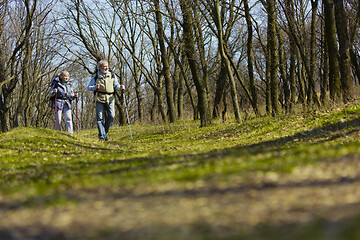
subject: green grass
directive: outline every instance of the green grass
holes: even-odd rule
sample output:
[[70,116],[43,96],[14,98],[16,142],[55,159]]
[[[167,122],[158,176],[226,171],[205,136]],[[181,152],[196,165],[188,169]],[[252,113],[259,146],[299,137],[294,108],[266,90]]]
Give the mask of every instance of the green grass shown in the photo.
[[170,183],[178,189],[186,189],[196,186],[200,183],[204,186],[229,183],[237,179],[246,179],[259,172],[290,173],[297,167],[349,156],[360,155],[359,139],[360,119],[360,106],[356,105],[332,112],[310,112],[289,116],[255,118],[240,124],[215,122],[209,127],[199,128],[199,121],[179,121],[173,124],[159,125],[132,125],[133,142],[130,138],[128,126],[111,128],[108,142],[97,141],[97,130],[84,130],[72,135],[48,129],[26,128],[21,127],[0,135],[0,195],[18,202],[28,207],[47,207],[77,204],[78,198],[70,192],[95,189],[107,189],[110,195],[113,189],[120,189],[125,192],[138,191],[156,191]]
[[230,124],[215,123],[209,127],[199,128],[197,121],[179,121],[175,124],[148,126],[132,125],[134,141],[130,140],[128,127],[112,127],[109,142],[98,142],[96,130],[87,130],[73,136],[48,129],[18,128],[0,135],[0,160],[1,164],[0,175],[2,182],[0,188],[1,194],[15,194],[19,192],[29,195],[56,191],[66,188],[83,188],[99,186],[118,186],[131,187],[141,184],[157,184],[191,182],[196,180],[209,181],[224,181],[256,171],[290,172],[294,167],[343,156],[360,153],[359,142],[357,133],[360,123],[359,116],[360,106],[352,106],[341,111],[330,113],[307,113],[295,116],[267,117],[255,119],[240,124],[228,123]]

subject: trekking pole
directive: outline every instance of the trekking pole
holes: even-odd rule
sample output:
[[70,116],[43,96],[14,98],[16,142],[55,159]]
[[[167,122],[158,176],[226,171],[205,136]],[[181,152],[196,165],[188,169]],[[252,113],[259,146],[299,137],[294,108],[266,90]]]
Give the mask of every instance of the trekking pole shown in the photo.
[[54,119],[55,125],[54,123],[54,128],[56,131],[57,117],[57,97],[55,94],[55,108],[54,115]]
[[133,140],[131,129],[130,125],[130,121],[128,112],[126,102],[124,91],[124,89],[121,90],[122,97],[123,95],[124,104],[126,112],[128,124],[130,132],[131,140]]
[[78,134],[78,95],[76,98],[76,134]]

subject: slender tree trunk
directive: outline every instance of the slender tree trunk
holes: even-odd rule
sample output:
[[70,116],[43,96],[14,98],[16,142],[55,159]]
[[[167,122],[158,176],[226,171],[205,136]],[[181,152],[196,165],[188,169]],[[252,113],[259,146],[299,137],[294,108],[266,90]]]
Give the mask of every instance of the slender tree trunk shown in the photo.
[[222,114],[222,121],[225,123],[227,120],[227,96],[228,90],[227,90],[229,86],[227,85],[229,85],[226,81],[225,86],[223,90],[223,95],[222,99],[223,103],[223,110],[221,116]]
[[200,115],[201,126],[203,127],[211,124],[211,115],[206,92],[205,85],[201,80],[198,72],[196,59],[195,52],[195,47],[193,29],[193,19],[191,11],[192,10],[191,5],[191,0],[180,0],[180,2],[183,18],[183,27],[184,35],[185,51],[189,64],[192,74],[195,85],[198,95],[198,107]]
[[1,128],[2,132],[6,132],[10,130],[10,119],[9,115],[10,113],[9,111],[10,107],[9,100],[10,102],[10,97],[5,93],[3,93],[2,98],[0,101],[0,116]]
[[290,96],[290,90],[287,76],[286,71],[285,59],[284,52],[284,47],[283,40],[279,27],[277,27],[277,32],[279,47],[278,46],[279,61],[279,65],[280,75],[283,83],[282,86],[283,87],[282,91],[283,91],[282,95],[284,96],[283,99],[283,106],[287,114],[289,112]]
[[[182,80],[183,88],[185,88],[186,87],[188,95],[189,95],[190,101],[193,111],[193,118],[194,120],[198,119],[198,110],[192,93],[191,88],[189,85],[187,76],[188,69],[183,65],[187,65],[186,62],[186,55],[184,50],[182,50],[181,53],[181,63],[179,59],[179,63],[182,74]],[[184,96],[182,95],[178,97],[183,99]],[[185,94],[185,89],[183,89],[183,93]],[[181,102],[182,101],[179,101],[179,105]],[[184,105],[180,106],[183,108]],[[185,83],[185,87],[184,85]]]
[[158,84],[154,90],[155,94],[157,97],[157,101],[160,113],[163,120],[166,124],[167,120],[166,113],[163,105],[164,101],[163,99],[163,95],[161,91],[162,87],[162,83],[161,79],[162,75],[159,74],[158,77]]
[[353,68],[354,68],[355,74],[358,80],[359,85],[360,83],[360,66],[358,60],[359,57],[357,55],[353,49],[350,52],[351,60]]
[[[119,122],[121,126],[124,126],[126,123],[126,116],[124,111],[124,107],[123,106],[122,101],[125,101],[124,100],[118,91],[116,91],[116,95],[118,100],[114,102],[118,110],[119,116]],[[124,85],[124,76],[123,72],[122,67],[120,67],[119,76],[119,78],[120,84]],[[82,103],[83,105],[83,98],[79,98],[82,99]],[[82,105],[81,110],[82,109],[84,109]],[[122,63],[121,64],[122,66]]]
[[141,123],[143,118],[142,114],[143,116],[142,109],[142,99],[141,88],[140,83],[139,85],[137,81],[134,82],[136,82],[135,85],[135,91],[137,102],[137,108],[139,120]]
[[175,122],[176,118],[174,105],[173,98],[173,90],[172,81],[170,76],[170,72],[169,61],[165,45],[164,37],[164,33],[162,20],[162,16],[160,11],[159,0],[154,0],[156,12],[157,29],[157,33],[160,47],[161,56],[163,67],[163,68],[162,72],[165,79],[166,98],[169,116],[169,120],[171,123]]
[[29,39],[27,39],[24,46],[24,57],[22,69],[22,90],[20,94],[19,104],[18,105],[14,118],[14,127],[18,127],[22,125],[28,126],[27,124],[25,111],[27,103],[29,100],[30,95],[29,90],[30,92],[30,88],[29,81],[30,83],[29,74],[29,63],[31,55],[31,48]]
[[248,0],[244,0],[244,4],[245,14],[247,25],[248,32],[247,47],[247,53],[248,57],[247,61],[249,77],[250,92],[251,92],[252,99],[251,103],[254,110],[256,116],[260,116],[259,108],[258,107],[258,103],[257,92],[255,82],[253,64],[253,31],[251,18],[250,11],[248,3]]
[[335,102],[338,102],[340,98],[340,86],[339,65],[337,56],[338,54],[336,34],[335,19],[334,4],[332,0],[323,0],[325,16],[325,34],[327,42],[329,61],[329,77],[330,99]]
[[233,106],[235,117],[236,122],[240,122],[241,121],[239,104],[238,100],[236,87],[234,78],[233,76],[231,67],[230,62],[226,53],[225,54],[225,50],[223,38],[221,18],[219,8],[219,0],[215,0],[214,5],[214,10],[213,8],[214,14],[214,18],[217,29],[219,46],[222,61],[223,61],[226,67],[227,73],[229,79]]
[[320,104],[317,95],[315,87],[315,80],[316,54],[315,50],[316,46],[316,27],[317,19],[316,15],[318,7],[318,0],[313,0],[311,1],[312,9],[311,30],[310,51],[310,67],[308,75],[308,96],[307,100],[308,102],[308,106],[310,106],[314,104],[320,108]]
[[185,85],[185,81],[183,76],[181,74],[179,77],[179,82],[177,92],[177,109],[178,119],[183,119],[184,115],[184,99]]
[[221,67],[220,72],[218,78],[216,82],[216,88],[214,102],[213,115],[213,119],[219,118],[220,116],[221,105],[223,101],[222,100],[224,96],[224,90],[227,79],[227,73],[225,64],[221,61]]
[[[321,74],[320,93],[320,100],[322,105],[325,106],[327,103],[327,96],[328,84],[329,74],[328,76],[329,68],[328,54],[327,47],[327,43],[326,43],[324,34],[322,34],[321,37],[321,41],[322,45],[321,64],[319,71]],[[323,30],[323,25],[322,28]]]
[[172,76],[173,84],[173,96],[174,110],[177,118],[178,110],[178,106],[179,106],[177,101],[179,100],[178,96],[179,90],[178,92],[180,77],[180,69],[178,64],[175,60],[174,64],[174,68]]
[[[191,104],[193,108],[194,116],[194,120],[196,119],[197,111],[189,84],[187,82],[187,71],[185,66],[183,65],[186,65],[186,60],[185,51],[183,51],[182,46],[183,45],[180,45],[178,53],[175,49],[175,47],[170,44],[169,43],[169,47],[173,54],[176,67],[176,69],[178,69],[181,74],[175,74],[180,76],[176,77],[178,79],[177,96],[177,107],[178,119],[182,119],[183,117],[184,103],[185,85],[187,88]],[[180,52],[181,54],[181,61],[180,58]],[[167,39],[166,37],[165,40]]]
[[354,71],[360,85],[360,70],[359,57],[357,53],[354,49],[354,40],[359,27],[360,21],[360,4],[359,2],[357,6],[357,10],[356,19],[354,23],[353,23],[349,26],[349,30],[352,29],[352,31],[350,31],[350,43],[351,47],[350,51],[351,61]]
[[[195,102],[191,88],[190,84],[189,84],[187,76],[188,76],[188,70],[186,66],[185,68],[186,62],[186,55],[185,50],[182,50],[181,53],[181,62],[179,61],[184,83],[186,87],[187,92],[189,96],[191,104],[193,111],[193,119],[196,120],[198,119],[198,109],[195,103]],[[185,94],[185,89],[184,92]]]
[[150,118],[151,122],[155,122],[155,113],[157,105],[157,96],[158,95],[154,94],[153,99],[152,108],[151,106],[150,113]]
[[268,79],[270,84],[271,104],[271,108],[272,106],[271,112],[272,116],[276,116],[279,111],[278,100],[279,96],[278,91],[278,76],[277,78],[278,70],[278,58],[277,54],[276,33],[276,17],[275,4],[274,0],[267,0],[268,27],[268,45],[270,61],[269,63],[270,71],[270,79]]
[[[195,20],[194,26],[195,38],[199,54],[200,64],[201,62],[202,75],[203,83],[205,84],[205,88],[208,100],[210,99],[209,90],[209,75],[208,64],[206,59],[205,48],[205,41],[203,36],[203,32],[201,24],[199,20],[199,17],[196,10],[194,12],[193,10],[194,16],[194,22]],[[195,0],[193,4],[198,4],[197,0]],[[210,107],[210,102],[209,105]]]
[[294,28],[295,19],[294,15],[294,11],[293,0],[285,0],[287,18],[289,23],[288,31],[290,32],[289,36],[290,52],[290,65],[289,70],[290,94],[290,98],[289,111],[292,112],[294,111],[294,106],[296,102],[296,98],[297,94],[296,89],[296,60],[298,56],[298,51],[295,38],[293,34],[291,34]]
[[339,42],[339,52],[340,56],[339,58],[339,62],[341,77],[340,81],[341,81],[342,92],[343,102],[346,103],[353,99],[352,85],[351,68],[351,62],[350,51],[351,47],[349,38],[348,27],[348,23],[343,1],[344,0],[334,0],[335,6],[335,16],[338,36]]
[[123,108],[121,102],[125,100],[123,98],[122,100],[121,94],[118,92],[116,92],[117,100],[116,99],[115,104],[117,108],[119,115],[119,119],[118,117],[119,123],[122,127],[123,126],[126,124],[126,119]]
[[271,103],[271,67],[270,62],[271,56],[269,47],[266,48],[265,57],[266,65],[265,76],[266,88],[265,93],[266,109],[266,113],[267,115],[271,115],[271,108],[272,110]]
[[306,103],[306,87],[304,81],[304,74],[305,76],[304,69],[303,65],[299,60],[297,65],[298,69],[298,77],[299,93],[299,97],[298,102],[303,105]]

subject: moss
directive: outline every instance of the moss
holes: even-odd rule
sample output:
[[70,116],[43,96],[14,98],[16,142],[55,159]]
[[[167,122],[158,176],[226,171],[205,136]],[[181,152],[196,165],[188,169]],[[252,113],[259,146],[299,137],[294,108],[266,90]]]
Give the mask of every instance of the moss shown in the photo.
[[49,129],[17,128],[9,132],[0,134],[0,166],[0,192],[4,194],[47,195],[59,190],[103,186],[134,186],[150,183],[155,185],[175,182],[212,181],[225,181],[232,176],[239,176],[260,171],[291,172],[294,167],[349,155],[360,154],[357,129],[359,129],[360,122],[357,118],[360,111],[360,106],[352,106],[339,111],[329,112],[312,112],[289,116],[256,118],[240,124],[232,123],[226,124],[216,123],[208,127],[199,128],[196,121],[179,121],[173,124],[159,125],[136,125],[132,126],[134,140],[131,142],[127,126],[111,128],[110,142],[97,142],[96,130],[80,131],[79,135],[71,135]]

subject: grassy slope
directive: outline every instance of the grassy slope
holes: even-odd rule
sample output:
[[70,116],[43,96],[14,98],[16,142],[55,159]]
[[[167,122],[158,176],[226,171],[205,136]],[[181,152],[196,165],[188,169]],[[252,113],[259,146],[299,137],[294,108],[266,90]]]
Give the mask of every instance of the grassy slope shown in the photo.
[[[192,121],[186,122],[180,121],[174,124],[150,126],[132,126],[134,140],[130,141],[128,127],[112,127],[109,142],[98,142],[96,130],[81,131],[79,135],[72,136],[47,129],[19,128],[0,135],[0,210],[9,214],[8,209],[56,208],[60,206],[81,205],[84,192],[96,191],[98,197],[112,195],[121,196],[147,194],[157,194],[175,190],[181,193],[195,189],[223,189],[229,186],[233,187],[252,182],[259,176],[274,176],[291,174],[296,168],[342,158],[358,158],[360,154],[359,140],[360,106],[352,106],[345,109],[332,112],[305,113],[300,115],[256,119],[240,124],[223,124],[217,123],[205,128],[198,128],[198,123]],[[278,228],[267,226],[264,231],[266,236]],[[1,231],[11,235],[11,231],[7,232],[7,227],[0,222],[0,237]],[[202,231],[195,231],[202,238]]]

